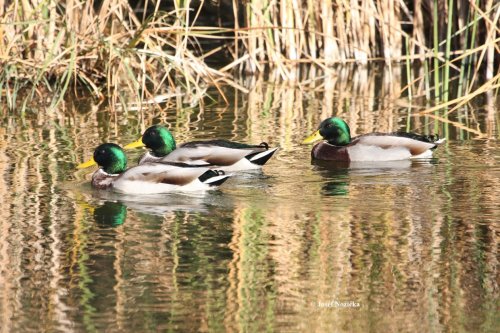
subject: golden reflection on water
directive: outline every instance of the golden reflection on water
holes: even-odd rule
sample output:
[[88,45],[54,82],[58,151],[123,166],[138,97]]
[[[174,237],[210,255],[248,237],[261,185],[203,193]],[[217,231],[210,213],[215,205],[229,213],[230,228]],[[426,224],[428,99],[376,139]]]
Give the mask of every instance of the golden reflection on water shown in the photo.
[[[235,105],[223,105],[215,92],[215,104],[207,100],[200,108],[176,108],[123,113],[109,112],[81,101],[68,102],[56,110],[3,116],[0,146],[0,332],[25,331],[224,331],[431,331],[493,331],[498,319],[498,206],[499,186],[497,114],[490,97],[484,111],[467,109],[474,117],[451,119],[490,138],[486,141],[463,140],[475,137],[473,132],[435,121],[431,116],[408,118],[410,103],[400,95],[401,72],[395,69],[391,72],[341,71],[328,79],[314,80],[300,88],[266,82],[259,77],[245,83],[250,90],[249,96],[228,92]],[[281,149],[262,172],[244,174],[229,181],[221,190],[201,196],[173,195],[144,202],[122,196],[96,193],[88,187],[89,171],[75,172],[74,166],[91,155],[94,147],[105,140],[123,144],[137,138],[150,124],[167,121],[178,142],[216,137],[258,143],[265,141]],[[354,133],[401,130],[448,133],[449,143],[437,151],[438,160],[367,165],[334,166],[309,163],[309,146],[298,145],[325,118],[333,114],[346,118]],[[132,165],[140,151],[131,152]]]

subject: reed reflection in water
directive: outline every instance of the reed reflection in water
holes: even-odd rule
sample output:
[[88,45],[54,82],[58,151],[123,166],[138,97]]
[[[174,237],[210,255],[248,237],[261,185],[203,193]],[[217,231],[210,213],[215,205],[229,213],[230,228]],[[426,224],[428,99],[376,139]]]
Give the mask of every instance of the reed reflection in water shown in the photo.
[[[499,180],[497,114],[490,106],[464,109],[442,122],[431,116],[409,117],[412,112],[409,101],[399,94],[398,71],[392,72],[346,72],[299,88],[257,81],[242,82],[251,88],[248,95],[226,91],[233,104],[218,103],[197,108],[174,107],[167,110],[115,113],[73,101],[54,111],[35,110],[22,116],[3,113],[0,146],[0,332],[29,331],[290,331],[494,331],[498,320],[498,256]],[[280,146],[280,151],[261,171],[244,173],[227,182],[220,190],[200,195],[173,194],[138,198],[93,191],[88,184],[89,171],[75,172],[74,166],[88,156],[103,140],[124,143],[136,139],[142,130],[156,122],[168,123],[178,142],[215,137]],[[432,160],[341,165],[310,162],[310,147],[298,144],[327,116],[338,115],[346,119],[354,132],[414,130],[424,133],[446,133],[448,140]],[[130,152],[132,164],[142,152]]]

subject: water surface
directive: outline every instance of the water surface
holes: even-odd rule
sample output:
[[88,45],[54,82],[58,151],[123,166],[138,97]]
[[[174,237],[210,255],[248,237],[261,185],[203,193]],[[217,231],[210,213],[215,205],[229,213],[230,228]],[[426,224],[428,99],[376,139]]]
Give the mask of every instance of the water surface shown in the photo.
[[[411,110],[380,89],[347,96],[343,87],[334,86],[312,93],[288,86],[254,85],[249,94],[229,94],[231,104],[227,106],[215,91],[202,107],[175,106],[159,111],[115,112],[78,101],[64,103],[58,111],[34,110],[21,117],[4,111],[0,131],[0,332],[68,332],[227,331],[260,332],[266,331],[315,332],[437,332],[442,331],[493,332],[498,325],[498,268],[500,172],[496,109],[479,108],[460,112],[471,117],[461,128],[426,117],[409,117]],[[74,166],[90,156],[96,145],[105,141],[127,144],[152,123],[168,123],[178,142],[215,137],[257,143],[264,141],[281,148],[262,170],[243,173],[226,182],[219,190],[203,194],[172,194],[139,198],[91,190],[88,182],[92,170],[76,171]],[[299,144],[326,116],[336,115],[346,118],[355,134],[373,131],[414,130],[424,133],[437,132],[449,138],[431,160],[341,165],[310,162],[310,147]],[[132,165],[142,152],[131,152]],[[480,140],[474,130],[485,134]]]

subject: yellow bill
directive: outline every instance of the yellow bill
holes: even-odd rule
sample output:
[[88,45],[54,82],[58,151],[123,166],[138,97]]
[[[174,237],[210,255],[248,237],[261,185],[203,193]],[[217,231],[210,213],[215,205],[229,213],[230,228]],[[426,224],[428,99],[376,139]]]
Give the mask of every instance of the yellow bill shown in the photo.
[[305,139],[302,143],[303,144],[307,144],[312,143],[319,140],[322,140],[323,138],[319,131],[320,130],[317,130],[311,135]]
[[81,169],[90,167],[97,164],[93,158],[92,158],[87,161],[78,165],[77,168],[77,169]]
[[136,148],[143,147],[145,146],[143,142],[142,141],[142,136],[140,139],[134,142],[130,143],[125,146],[124,145],[124,149],[131,149]]

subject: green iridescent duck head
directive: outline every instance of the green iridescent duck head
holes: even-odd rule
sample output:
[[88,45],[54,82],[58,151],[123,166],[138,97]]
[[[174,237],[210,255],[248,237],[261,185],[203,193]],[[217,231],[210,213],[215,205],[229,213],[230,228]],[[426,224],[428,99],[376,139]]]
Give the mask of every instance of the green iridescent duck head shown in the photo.
[[146,147],[151,150],[152,154],[157,157],[162,157],[167,155],[171,152],[176,149],[176,143],[170,131],[166,128],[160,125],[155,125],[148,128],[143,134],[141,138],[137,141],[129,144],[124,147],[126,149],[130,149],[140,147]]
[[330,144],[338,146],[344,146],[350,143],[351,141],[350,129],[346,122],[340,118],[336,117],[332,117],[322,121],[318,128],[318,130],[308,137],[301,143],[305,144],[312,143],[322,139],[327,140]]
[[96,164],[100,166],[106,173],[111,174],[118,174],[123,172],[126,170],[127,162],[127,158],[122,148],[116,144],[110,143],[105,143],[98,146],[94,151],[93,158],[77,166],[77,168],[84,168],[89,167]]

